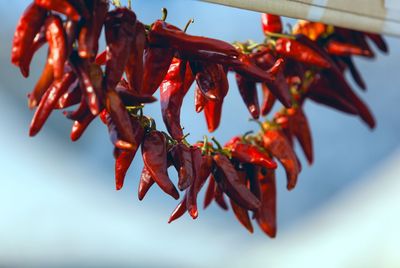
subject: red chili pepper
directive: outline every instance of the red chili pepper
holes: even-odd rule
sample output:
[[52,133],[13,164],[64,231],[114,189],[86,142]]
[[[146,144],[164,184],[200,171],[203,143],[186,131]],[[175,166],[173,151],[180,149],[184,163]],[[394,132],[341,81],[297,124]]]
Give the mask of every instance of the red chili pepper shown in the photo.
[[61,80],[55,81],[51,87],[47,90],[45,94],[41,100],[33,118],[31,124],[29,134],[31,136],[35,136],[40,130],[50,115],[55,106],[57,102],[59,97],[69,88],[71,84],[75,81],[76,77],[72,71],[66,73]]
[[272,238],[276,236],[277,227],[276,220],[276,187],[275,170],[268,170],[264,169],[263,171],[259,170],[256,175],[256,180],[257,179],[261,188],[261,205],[259,209],[255,214],[257,222],[262,231]]
[[168,176],[167,169],[168,165],[167,154],[167,141],[165,137],[161,132],[155,131],[151,131],[150,133],[146,134],[142,146],[142,151],[143,161],[146,167],[149,171],[152,177],[162,190],[176,199],[180,198],[177,190],[173,184]]
[[82,118],[86,115],[88,110],[90,111],[90,110],[82,95],[82,98],[77,109],[73,111],[63,111],[63,113],[68,119],[73,120],[78,120]]
[[353,55],[368,56],[370,53],[362,48],[358,46],[349,43],[345,43],[333,40],[331,40],[326,44],[326,48],[329,54],[340,56],[349,56]]
[[189,89],[190,86],[194,79],[191,73],[191,71],[186,61],[175,58],[169,68],[168,72],[160,86],[160,101],[163,120],[172,138],[179,141],[184,137],[180,121],[180,117],[181,107],[183,103],[183,99]]
[[147,168],[144,166],[141,173],[139,187],[138,192],[138,196],[139,200],[143,200],[148,191],[152,186],[155,182]]
[[118,131],[116,126],[112,120],[111,116],[107,113],[105,115],[105,121],[108,128],[108,130],[111,142],[113,143],[116,148],[123,150],[133,150],[134,146],[134,145],[119,138],[119,136]]
[[66,37],[66,46],[67,54],[69,57],[72,53],[74,49],[75,42],[78,35],[78,22],[68,19],[64,22],[64,29]]
[[248,190],[246,186],[240,183],[240,179],[234,167],[226,156],[219,154],[217,154],[212,157],[216,166],[216,173],[214,173],[215,179],[222,190],[224,192],[232,199],[242,207],[251,210],[256,210],[260,205],[260,201]]
[[114,89],[121,79],[126,65],[127,65],[131,47],[131,43],[134,42],[136,25],[136,15],[130,10],[126,8],[118,8],[108,13],[105,22],[105,33],[107,45],[107,51],[106,74],[105,76],[107,89]]
[[115,89],[115,90],[118,94],[123,102],[125,106],[137,106],[142,104],[151,103],[152,103],[158,100],[154,97],[150,95],[142,95],[129,89],[129,88],[119,83]]
[[295,40],[287,38],[279,38],[276,42],[276,47],[275,45],[276,52],[284,57],[292,58],[305,64],[312,65],[322,68],[330,68],[331,64],[311,48]]
[[219,100],[225,96],[220,96],[220,92],[219,88],[222,82],[223,83],[222,79],[226,79],[226,76],[221,65],[213,63],[201,62],[191,61],[190,63],[194,76],[195,74],[197,84],[199,88],[205,97],[211,100]]
[[44,22],[46,18],[46,10],[40,7],[34,3],[31,3],[26,9],[23,14],[20,18],[15,31],[14,36],[12,47],[11,58],[11,62],[15,65],[20,66],[23,76],[27,77],[29,74],[29,70],[26,69],[26,63],[33,53],[32,45]]
[[275,103],[276,99],[275,95],[271,93],[271,92],[268,87],[264,82],[262,85],[263,99],[263,101],[261,107],[261,114],[264,116],[266,116],[272,109]]
[[236,74],[236,80],[240,94],[251,115],[254,119],[258,119],[260,114],[260,110],[257,92],[256,83],[253,81],[249,80],[242,76],[238,74]]
[[84,22],[80,30],[78,41],[79,56],[83,58],[94,58],[98,51],[98,40],[100,36],[101,32],[109,7],[108,1],[104,0],[93,0],[88,2],[90,5],[90,10],[91,16],[86,20]]
[[128,150],[121,150],[120,154],[117,158],[115,164],[115,172],[116,190],[120,190],[123,186],[126,174],[134,158],[139,147],[142,142],[144,135],[144,130],[140,123],[139,119],[131,116],[131,121],[133,136],[134,134],[134,140],[132,144],[131,142],[132,147]]
[[143,80],[144,69],[143,68],[143,57],[145,48],[147,44],[147,40],[145,28],[141,22],[137,21],[136,26],[135,35],[136,35],[134,40],[131,44],[130,53],[129,52],[128,62],[125,68],[126,75],[131,89],[136,92],[142,92]]
[[78,79],[76,79],[70,86],[66,92],[62,95],[60,96],[54,109],[64,109],[72,106],[77,104],[81,101],[82,95],[81,90],[79,86]]
[[366,85],[361,75],[355,65],[351,57],[340,57],[340,60],[344,63],[346,67],[348,67],[352,76],[354,80],[360,88],[364,90],[366,89]]
[[[230,203],[235,216],[242,225],[251,233],[255,232],[251,223],[248,211],[237,204],[234,200],[230,199]],[[246,172],[240,171],[238,171],[238,176],[239,174],[240,181],[242,184],[246,184]]]
[[218,182],[215,186],[214,193],[214,198],[217,205],[222,209],[227,211],[229,208],[225,199],[224,194],[224,193],[218,184]]
[[71,132],[70,137],[72,141],[77,141],[82,135],[89,125],[93,120],[96,116],[91,113],[89,109],[88,108],[85,112],[85,114],[80,118],[74,122]]
[[206,102],[204,108],[204,113],[206,120],[207,126],[210,133],[216,130],[219,126],[222,114],[222,106],[223,102],[221,101],[216,101],[206,100]]
[[384,39],[381,35],[377,34],[369,33],[364,33],[364,35],[372,41],[376,46],[379,50],[385,53],[388,53],[389,51],[388,47]]
[[[257,82],[273,82],[275,79],[275,75],[270,72],[270,70],[264,70],[258,67],[254,59],[253,59],[248,55],[244,54],[240,54],[237,60],[241,62],[241,64],[240,65],[232,66],[232,69],[236,72],[242,75],[248,79]],[[277,70],[277,66],[275,66],[274,71],[275,73]]]
[[230,44],[223,41],[218,40],[210,38],[189,35],[177,28],[172,26],[161,20],[158,20],[152,24],[151,32],[150,30],[149,35],[149,39],[150,43],[155,44],[161,44],[165,45],[170,46],[180,51],[187,52],[195,54],[199,51],[210,51],[227,55],[232,56],[238,56],[238,52],[235,47]]
[[79,79],[80,86],[83,91],[85,100],[89,106],[90,110],[93,115],[96,115],[100,113],[103,107],[103,87],[102,83],[103,79],[103,72],[98,64],[91,63],[85,59],[81,59],[76,52],[71,55],[70,60],[75,71]]
[[265,35],[268,35],[268,33],[282,33],[283,28],[282,23],[280,16],[264,13],[263,13],[261,18],[262,24],[262,28]]
[[113,90],[108,90],[106,93],[106,108],[112,119],[112,120],[116,126],[119,135],[121,139],[131,144],[135,144],[136,140],[134,130],[132,125],[131,116],[130,116],[117,92]]
[[187,209],[189,213],[193,219],[197,218],[198,214],[197,203],[197,198],[198,194],[205,183],[207,179],[210,175],[212,170],[213,161],[211,156],[207,155],[202,156],[199,148],[193,147],[191,148],[192,156],[192,160],[194,177],[194,181],[191,186],[187,189],[186,194],[186,201],[185,199]]
[[298,174],[299,174],[300,170],[299,164],[297,160],[297,157],[294,151],[285,135],[280,130],[276,129],[271,129],[265,131],[262,137],[263,139],[263,145],[265,149],[269,151],[272,155],[278,159],[284,167],[286,172],[287,178],[287,189],[290,190],[296,186]]
[[35,53],[46,43],[45,28],[46,27],[42,27],[41,29],[36,35],[33,41],[31,46],[27,51],[24,56],[19,61],[19,65],[21,72],[25,78],[29,76],[30,68],[30,64]]
[[76,21],[79,21],[80,17],[80,15],[77,10],[71,2],[67,0],[35,0],[35,4],[43,8],[61,13]]
[[54,71],[54,76],[55,80],[61,79],[63,75],[64,71],[64,67],[67,57],[67,50],[66,35],[63,26],[62,21],[60,17],[55,15],[50,15],[46,20],[45,24],[46,32],[46,38],[49,45],[49,52],[48,59],[49,63],[53,65]]
[[290,109],[288,110],[290,118],[290,130],[292,134],[296,137],[310,165],[313,163],[313,145],[310,127],[306,116],[303,111],[304,110],[300,107],[296,109]]
[[99,65],[105,65],[107,61],[107,50],[102,51],[101,53],[96,56],[95,63]]
[[211,173],[211,175],[209,178],[209,182],[205,195],[204,204],[203,206],[205,210],[211,203],[214,199],[215,195],[215,189],[216,185],[215,180],[213,175]]
[[41,100],[47,89],[50,87],[54,80],[54,76],[53,67],[49,62],[46,62],[45,66],[41,75],[34,88],[30,94],[29,95],[28,106],[31,110],[32,109],[38,105],[38,104]]
[[266,167],[267,168],[274,169],[278,168],[276,162],[271,159],[268,154],[262,151],[254,145],[250,144],[243,143],[240,137],[236,136],[226,143],[225,147],[228,148],[232,155],[232,158],[236,159],[243,163],[249,163]]
[[178,143],[171,148],[169,152],[173,160],[173,163],[178,173],[178,179],[179,177],[178,186],[179,190],[184,190],[193,184],[194,178],[193,168],[192,161],[192,155],[191,151],[189,147],[182,143]]
[[148,95],[153,95],[156,91],[165,77],[167,73],[175,53],[174,49],[163,47],[151,47],[147,47],[144,53],[144,67],[143,82],[142,93]]

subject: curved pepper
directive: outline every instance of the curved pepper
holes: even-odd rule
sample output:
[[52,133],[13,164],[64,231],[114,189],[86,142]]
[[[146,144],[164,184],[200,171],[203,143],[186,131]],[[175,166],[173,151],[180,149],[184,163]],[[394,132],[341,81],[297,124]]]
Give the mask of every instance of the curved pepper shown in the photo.
[[352,55],[367,56],[370,54],[369,51],[367,51],[360,47],[349,43],[345,43],[333,40],[331,40],[326,44],[326,48],[329,54],[335,55],[338,56],[350,56]]
[[143,200],[148,191],[152,186],[155,182],[147,168],[144,166],[141,173],[138,191],[138,198],[139,200]]
[[226,156],[219,154],[215,154],[213,158],[216,168],[216,172],[214,173],[215,179],[221,189],[225,193],[238,204],[242,207],[251,210],[256,210],[260,205],[260,201],[248,190],[246,186],[240,183],[240,179],[234,167]]
[[170,195],[175,199],[179,199],[179,194],[177,190],[171,181],[168,175],[167,170],[168,165],[167,154],[167,141],[165,137],[161,132],[156,131],[152,131],[146,135],[142,144],[142,153],[143,161],[146,167],[155,181],[164,192]]
[[251,115],[254,119],[258,119],[260,114],[260,110],[257,92],[256,83],[253,81],[249,80],[242,76],[238,74],[235,75],[239,91],[240,94]]
[[24,77],[28,77],[29,75],[30,69],[30,65],[34,55],[46,42],[45,27],[42,27],[41,29],[36,35],[33,41],[31,46],[24,54],[19,61],[20,70]]
[[181,191],[193,184],[194,178],[192,159],[192,155],[191,151],[189,147],[182,143],[178,143],[170,148],[169,152],[172,158],[172,161],[178,173],[178,177],[179,179],[178,183],[178,187]]
[[40,7],[34,3],[33,3],[28,6],[19,20],[15,31],[12,45],[11,58],[11,62],[15,65],[20,66],[21,71],[24,77],[28,77],[29,73],[29,68],[27,71],[26,63],[33,53],[32,45],[36,37],[45,21],[46,17],[46,10]]
[[51,10],[59,12],[67,16],[73,20],[75,21],[79,21],[80,19],[80,15],[77,10],[71,2],[67,0],[35,0],[35,4],[39,6],[48,10]]
[[54,80],[54,77],[53,66],[48,62],[47,61],[40,77],[31,93],[29,94],[28,99],[28,106],[31,110],[32,109],[38,105],[38,104],[41,100],[47,89],[50,87]]
[[275,129],[270,130],[266,130],[262,136],[263,140],[263,145],[265,149],[269,151],[272,155],[278,159],[284,167],[286,172],[287,178],[287,189],[292,190],[296,186],[297,180],[298,175],[300,171],[299,163],[298,163],[296,155],[288,140],[281,130]]
[[46,20],[45,25],[46,31],[45,33],[47,42],[49,43],[49,49],[48,62],[53,66],[54,74],[54,78],[57,80],[61,78],[64,72],[64,67],[67,57],[67,48],[66,37],[64,29],[61,18],[55,15],[50,15]]

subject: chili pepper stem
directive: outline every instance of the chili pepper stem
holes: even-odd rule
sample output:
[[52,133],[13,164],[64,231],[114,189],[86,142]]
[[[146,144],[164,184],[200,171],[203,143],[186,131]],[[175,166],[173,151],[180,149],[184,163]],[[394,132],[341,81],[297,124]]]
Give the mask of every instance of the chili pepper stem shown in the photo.
[[194,19],[192,19],[194,18],[190,19],[187,23],[184,28],[184,32],[186,33],[188,29],[188,28],[190,25],[190,24],[194,23]]
[[131,11],[132,7],[132,1],[130,0],[128,0],[128,7]]
[[166,8],[162,8],[161,12],[162,10],[162,15],[161,19],[162,21],[166,21],[166,20],[168,16],[168,10]]
[[120,0],[112,0],[112,4],[117,7],[121,7],[121,3]]
[[269,37],[270,38],[276,38],[274,39],[283,38],[292,39],[292,40],[296,39],[296,37],[292,35],[280,33],[267,32],[265,33],[267,38]]

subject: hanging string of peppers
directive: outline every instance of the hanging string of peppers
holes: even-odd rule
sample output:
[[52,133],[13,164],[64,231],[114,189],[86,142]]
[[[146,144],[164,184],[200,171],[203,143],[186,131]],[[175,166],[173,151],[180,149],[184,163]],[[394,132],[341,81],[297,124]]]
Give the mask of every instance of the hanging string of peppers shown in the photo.
[[[144,164],[139,183],[138,197],[141,201],[154,183],[175,199],[179,199],[181,190],[186,192],[169,219],[170,223],[188,212],[193,219],[198,217],[197,195],[208,180],[204,203],[205,208],[214,200],[222,209],[228,210],[227,197],[234,214],[246,229],[253,233],[252,219],[271,237],[276,236],[276,183],[275,172],[278,161],[286,171],[288,190],[294,189],[302,166],[293,148],[294,139],[299,142],[309,164],[314,161],[311,131],[303,107],[306,100],[311,100],[342,112],[359,117],[372,129],[375,125],[375,120],[368,107],[357,95],[346,80],[344,74],[348,69],[360,88],[365,89],[366,85],[352,60],[352,56],[375,57],[367,41],[371,41],[384,53],[389,51],[381,36],[300,20],[289,33],[284,33],[280,16],[262,14],[262,25],[266,41],[260,44],[249,41],[231,44],[215,39],[190,35],[183,30],[166,22],[166,9],[162,19],[146,25],[139,21],[130,7],[121,7],[118,1],[114,1],[115,8],[111,10],[109,0],[36,0],[25,10],[18,23],[13,42],[11,62],[19,67],[23,76],[28,77],[31,60],[38,49],[48,43],[48,56],[43,72],[29,96],[29,108],[36,109],[31,124],[29,134],[35,137],[54,110],[63,110],[66,117],[73,121],[71,139],[76,142],[95,118],[99,117],[107,127],[114,148],[116,189],[121,189],[128,169],[140,146]],[[215,139],[210,140],[205,136],[203,141],[190,145],[181,127],[180,112],[184,97],[195,81],[195,111],[204,113],[209,132],[216,130],[220,123],[223,101],[229,90],[227,72],[234,72],[240,94],[252,118],[260,124],[260,132],[235,136],[223,146]],[[143,114],[143,106],[156,101],[154,94],[159,88],[162,116],[168,133],[158,131],[154,119]],[[277,99],[284,107],[269,120],[259,121],[260,116],[268,116]],[[97,44],[104,26],[107,49],[99,53]],[[168,174],[170,165],[178,171],[177,189]],[[261,84],[263,99],[260,105],[257,93],[257,84]]]

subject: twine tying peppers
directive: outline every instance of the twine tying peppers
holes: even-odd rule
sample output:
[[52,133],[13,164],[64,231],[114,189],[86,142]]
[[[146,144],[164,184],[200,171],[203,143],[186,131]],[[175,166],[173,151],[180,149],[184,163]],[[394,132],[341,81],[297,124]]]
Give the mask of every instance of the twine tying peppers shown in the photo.
[[[165,8],[162,19],[146,25],[138,20],[129,3],[128,8],[122,7],[119,1],[113,1],[115,8],[110,10],[109,0],[35,0],[27,8],[18,23],[13,42],[11,62],[19,67],[23,76],[28,78],[30,63],[36,51],[48,42],[48,56],[43,72],[29,96],[29,108],[36,108],[29,131],[30,136],[36,135],[54,110],[62,110],[66,117],[74,122],[70,136],[73,141],[78,140],[93,120],[99,117],[106,126],[114,148],[116,189],[122,189],[127,172],[140,146],[144,165],[139,181],[138,199],[142,200],[150,188],[156,183],[163,192],[179,200],[181,190],[186,192],[169,219],[170,223],[187,212],[194,219],[198,217],[197,195],[208,180],[204,203],[205,208],[214,200],[222,209],[228,210],[227,197],[237,219],[248,231],[253,232],[252,219],[271,237],[276,236],[276,183],[275,172],[278,161],[286,171],[288,190],[295,188],[302,166],[293,148],[294,139],[298,141],[310,165],[314,160],[311,130],[302,106],[308,99],[348,114],[358,116],[372,129],[376,123],[368,107],[354,92],[344,77],[344,71],[349,70],[359,87],[365,89],[366,85],[352,60],[352,56],[375,57],[366,40],[371,40],[383,53],[389,50],[381,36],[301,20],[289,33],[284,33],[280,16],[262,14],[262,26],[266,39],[261,45],[250,41],[231,44],[216,39],[186,34],[189,22],[184,30],[166,22],[167,14]],[[223,146],[214,137],[210,142],[206,135],[202,141],[189,145],[180,123],[180,112],[183,101],[190,87],[195,83],[195,111],[204,113],[209,132],[213,132],[220,124],[223,102],[229,91],[228,72],[234,72],[239,92],[253,120],[260,124],[260,132],[235,136]],[[159,88],[162,117],[168,133],[157,130],[156,122],[150,117],[143,115],[143,106],[156,101],[154,94]],[[269,120],[259,121],[260,116],[267,116],[271,111],[277,99],[284,107]],[[104,27],[107,49],[99,53],[98,42]],[[177,188],[169,177],[168,168],[172,166],[178,171]],[[260,105],[257,93],[257,84],[262,86],[263,99]]]

